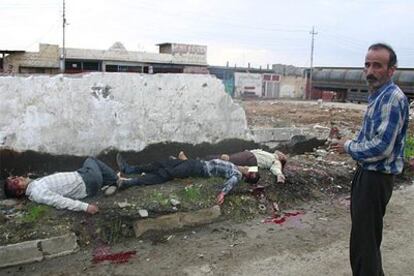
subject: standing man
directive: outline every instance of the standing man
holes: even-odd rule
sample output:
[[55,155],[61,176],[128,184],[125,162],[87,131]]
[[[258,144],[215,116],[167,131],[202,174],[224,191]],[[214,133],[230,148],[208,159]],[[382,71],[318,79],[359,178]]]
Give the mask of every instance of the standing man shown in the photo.
[[397,59],[395,52],[389,45],[379,43],[369,46],[365,59],[364,74],[368,85],[370,94],[368,100],[368,104],[359,135],[353,140],[347,140],[343,138],[331,147],[339,153],[348,153],[357,163],[357,169],[353,178],[351,192],[351,217],[352,225],[350,241],[350,259],[353,275],[384,275],[382,264],[380,247],[382,239],[383,223],[383,218],[393,190],[394,176],[401,173],[403,169],[403,157],[406,133],[408,124],[409,107],[407,98],[398,86],[393,83],[392,77],[396,69]]

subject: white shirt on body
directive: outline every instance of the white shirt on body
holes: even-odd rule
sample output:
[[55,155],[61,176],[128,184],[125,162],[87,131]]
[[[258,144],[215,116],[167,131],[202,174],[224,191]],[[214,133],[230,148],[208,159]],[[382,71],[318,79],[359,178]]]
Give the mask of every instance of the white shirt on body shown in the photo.
[[30,200],[55,207],[59,209],[67,209],[75,211],[86,211],[88,204],[76,199],[81,199],[87,196],[85,183],[79,173],[75,172],[62,172],[53,174],[31,181],[28,185],[26,192],[26,194]]
[[277,176],[278,175],[283,175],[282,170],[282,165],[279,159],[277,158],[276,158],[275,154],[259,149],[254,149],[256,150],[250,150],[250,151],[256,158],[258,167],[262,168],[269,169],[273,175]]

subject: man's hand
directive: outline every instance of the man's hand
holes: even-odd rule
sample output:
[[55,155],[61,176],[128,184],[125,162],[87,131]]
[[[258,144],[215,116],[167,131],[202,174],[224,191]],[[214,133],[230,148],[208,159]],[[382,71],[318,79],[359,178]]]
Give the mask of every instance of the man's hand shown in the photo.
[[217,197],[216,200],[216,201],[218,205],[222,205],[224,202],[225,193],[224,192],[220,192]]
[[285,176],[282,174],[278,175],[277,174],[276,179],[277,183],[285,183]]
[[93,204],[89,204],[87,208],[86,212],[93,215],[94,214],[98,212],[99,210],[97,206]]
[[335,152],[340,153],[338,154],[346,153],[344,146],[345,142],[349,139],[343,138],[341,138],[341,139],[334,143],[332,143],[329,148]]

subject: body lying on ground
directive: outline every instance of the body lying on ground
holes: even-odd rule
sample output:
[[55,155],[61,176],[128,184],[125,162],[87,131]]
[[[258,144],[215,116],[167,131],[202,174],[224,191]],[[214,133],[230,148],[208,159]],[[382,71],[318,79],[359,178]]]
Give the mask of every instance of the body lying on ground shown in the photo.
[[117,156],[117,163],[121,172],[126,175],[131,174],[145,174],[132,178],[126,179],[119,181],[119,188],[122,189],[134,186],[160,184],[177,178],[198,177],[224,177],[226,180],[221,191],[217,197],[217,203],[221,205],[224,201],[224,198],[242,178],[248,183],[256,183],[260,176],[255,172],[250,172],[248,167],[237,166],[230,162],[219,159],[214,159],[209,161],[188,159],[167,159],[143,165],[129,165],[119,153]]
[[205,160],[209,160],[217,158],[224,160],[229,161],[236,165],[241,166],[257,166],[262,169],[268,169],[275,177],[277,183],[285,183],[285,177],[282,171],[283,167],[287,160],[286,155],[279,151],[275,151],[274,153],[268,152],[261,149],[255,149],[253,150],[247,150],[240,152],[229,154],[225,154],[211,155],[206,157]]
[[108,191],[116,191],[116,184],[118,177],[114,171],[107,165],[101,161],[93,157],[89,157],[84,162],[82,167],[76,171],[68,172],[60,172],[45,176],[34,180],[27,177],[17,176],[12,176],[7,178],[5,184],[5,192],[8,197],[20,197],[27,196],[31,201],[52,206],[59,209],[66,209],[74,211],[83,211],[92,214],[98,213],[98,207],[94,204],[89,204],[79,200],[94,195],[100,190],[102,186],[109,185]]

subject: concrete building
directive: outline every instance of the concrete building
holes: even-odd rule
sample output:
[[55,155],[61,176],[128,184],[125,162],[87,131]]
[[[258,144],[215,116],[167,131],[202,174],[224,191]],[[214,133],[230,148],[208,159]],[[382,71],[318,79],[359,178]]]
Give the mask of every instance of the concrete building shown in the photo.
[[277,64],[273,64],[272,68],[276,74],[280,75],[280,87],[279,98],[295,98],[299,99],[304,97],[307,83],[307,77],[306,70],[303,68],[297,67],[290,65]]
[[226,92],[233,97],[246,97],[269,98],[280,98],[281,75],[270,69],[254,68],[248,67],[210,66],[208,69],[210,74],[214,75],[222,81],[225,87]]
[[0,53],[2,53],[2,57],[0,61],[1,67],[0,72],[8,74],[25,73],[31,74],[36,73],[41,73],[54,74],[60,72],[60,58],[59,60],[60,53],[58,45],[43,44],[39,44],[39,52],[28,52],[20,50],[0,50]]
[[[134,51],[127,51],[121,42],[117,42],[107,50],[71,48],[65,48],[65,64],[64,69],[65,73],[76,73],[102,71],[105,72],[126,72],[149,73],[208,73],[207,66],[207,46],[173,43],[164,43],[158,44],[159,48],[159,53],[142,52]],[[63,63],[61,59],[64,50],[57,45],[45,44],[39,44],[39,52],[14,51],[0,50],[2,56],[0,59],[0,72],[6,73],[16,74],[20,73],[25,74],[43,73],[50,74],[56,74],[61,72]]]

